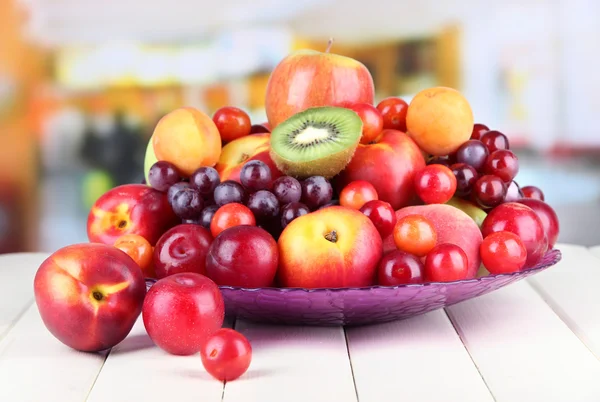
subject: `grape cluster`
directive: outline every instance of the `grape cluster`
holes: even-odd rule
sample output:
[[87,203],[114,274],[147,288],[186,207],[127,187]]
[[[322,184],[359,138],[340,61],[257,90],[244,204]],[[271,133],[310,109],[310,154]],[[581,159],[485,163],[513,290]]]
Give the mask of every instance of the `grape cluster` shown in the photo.
[[[464,143],[453,153],[449,155],[434,157],[428,161],[428,165],[442,165],[448,167],[456,177],[456,185],[455,196],[470,200],[475,202],[485,209],[491,209],[505,202],[516,201],[526,196],[516,181],[514,180],[519,171],[519,162],[517,157],[510,149],[510,145],[507,136],[497,130],[491,130],[483,124],[475,124],[470,139]],[[540,198],[544,195],[537,195],[537,187],[533,192]]]
[[263,228],[277,238],[285,227],[296,218],[318,209],[339,204],[334,198],[334,189],[328,180],[320,176],[309,177],[302,181],[290,176],[282,176],[274,179],[271,170],[267,164],[259,160],[253,160],[245,163],[240,172],[239,182],[234,180],[221,180],[217,171],[211,167],[201,167],[186,180],[182,178],[174,165],[164,161],[157,162],[150,168],[148,184],[159,191],[166,192],[169,202],[177,216],[185,223],[199,224],[210,230],[213,218],[219,209],[225,205],[234,203],[246,206],[254,215],[257,225]]

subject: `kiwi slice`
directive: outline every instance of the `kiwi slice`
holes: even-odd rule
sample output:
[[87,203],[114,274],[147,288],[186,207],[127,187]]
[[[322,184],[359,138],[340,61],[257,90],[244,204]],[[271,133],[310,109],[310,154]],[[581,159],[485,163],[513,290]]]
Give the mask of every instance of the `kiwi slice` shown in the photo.
[[319,175],[329,179],[342,171],[351,160],[358,145],[362,134],[362,121],[356,113],[349,109],[338,107],[313,107],[292,116],[277,126],[271,133],[270,146],[270,156],[280,171],[288,175],[301,178]]

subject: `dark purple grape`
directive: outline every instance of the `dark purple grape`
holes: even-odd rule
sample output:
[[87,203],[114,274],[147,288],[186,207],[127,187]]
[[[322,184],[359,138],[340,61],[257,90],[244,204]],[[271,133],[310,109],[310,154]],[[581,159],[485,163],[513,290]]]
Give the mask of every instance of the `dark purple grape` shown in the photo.
[[478,179],[474,186],[473,191],[475,196],[475,200],[484,208],[492,208],[502,203],[506,195],[507,190],[506,185],[499,177],[491,175],[484,175]]
[[176,167],[172,164],[168,162],[164,161],[158,161],[149,169],[148,178],[149,184],[155,189],[162,192],[166,192],[171,186],[181,181],[180,175]]
[[488,149],[481,141],[477,140],[468,140],[460,146],[456,152],[456,163],[464,163],[469,165],[473,167],[476,171],[480,171],[484,165],[489,153]]
[[272,181],[272,174],[268,165],[259,160],[253,160],[245,163],[240,172],[240,181],[244,187],[251,191],[256,191],[270,188]]
[[190,187],[189,183],[185,182],[178,182],[170,187],[167,192],[167,197],[168,201],[172,206],[174,197],[178,192],[182,190]]
[[197,189],[201,195],[202,195],[206,198],[207,196],[211,195],[217,186],[220,182],[220,177],[216,169],[209,167],[201,167],[192,174],[189,179],[191,187]]
[[245,204],[246,198],[246,192],[242,185],[235,181],[231,180],[227,180],[217,185],[214,191],[213,195],[216,205],[221,206],[230,203],[238,203]]
[[333,194],[333,189],[330,183],[322,176],[312,176],[302,182],[302,196],[301,198],[302,202],[312,210],[315,210],[319,207],[331,201]]
[[209,206],[204,208],[201,213],[199,220],[199,224],[208,229],[210,229],[210,225],[212,221],[214,215],[218,209],[219,207],[216,205],[211,205]]
[[176,215],[182,219],[191,220],[195,220],[200,217],[203,207],[203,199],[196,189],[186,188],[174,194],[172,208]]
[[280,209],[280,204],[275,195],[267,190],[260,190],[250,195],[247,204],[248,208],[252,211],[256,218],[262,220],[276,217],[279,213]]
[[455,163],[450,168],[455,176],[456,177],[457,185],[455,193],[458,196],[463,197],[469,195],[478,177],[477,171],[471,166],[467,164],[463,163]]
[[448,157],[441,157],[437,156],[439,157],[434,157],[430,159],[427,163],[427,165],[438,164],[439,164],[450,167],[451,163]]
[[282,205],[287,204],[293,202],[299,202],[301,198],[302,194],[302,188],[300,182],[296,179],[290,176],[282,176],[275,180],[273,184],[273,192],[278,199]]
[[508,186],[505,197],[504,198],[504,202],[514,202],[524,198],[524,194],[519,185],[518,185],[513,179]]
[[298,217],[310,213],[309,208],[305,204],[298,202],[292,202],[285,205],[282,210],[281,217],[281,227],[284,229],[291,222]]
[[319,209],[323,209],[332,206],[339,206],[340,204],[339,200],[337,199],[336,199],[329,202],[328,202],[320,207],[319,208]]
[[496,130],[492,130],[487,132],[481,136],[480,140],[487,148],[490,154],[497,150],[502,149],[506,150],[510,149],[509,141],[506,135]]

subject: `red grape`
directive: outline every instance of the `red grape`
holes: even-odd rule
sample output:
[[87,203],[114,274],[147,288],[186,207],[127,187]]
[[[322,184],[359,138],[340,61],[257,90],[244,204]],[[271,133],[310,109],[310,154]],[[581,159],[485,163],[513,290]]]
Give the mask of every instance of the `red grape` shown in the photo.
[[178,182],[170,187],[167,192],[167,197],[169,204],[173,205],[173,201],[176,194],[180,191],[186,188],[190,188],[190,184],[187,182]]
[[500,149],[504,149],[506,150],[510,149],[509,144],[508,138],[502,133],[498,131],[494,130],[493,131],[489,131],[481,136],[481,141],[487,148],[490,154]]
[[435,246],[437,242],[437,233],[432,222],[423,215],[406,215],[396,222],[393,231],[393,237],[395,245],[400,250],[421,257],[427,255]]
[[542,190],[535,186],[526,186],[522,188],[522,190],[524,198],[538,199],[539,200],[544,201],[545,197],[542,191]]
[[390,97],[383,100],[377,105],[377,109],[380,111],[383,118],[383,129],[393,129],[405,132],[407,131],[406,126],[406,116],[408,108],[407,102],[402,99],[395,97]]
[[274,194],[266,190],[260,190],[250,195],[247,204],[249,208],[253,213],[257,219],[263,219],[273,218],[279,215],[280,206],[279,202]]
[[505,183],[509,183],[517,176],[519,169],[518,157],[510,150],[497,150],[490,154],[487,159],[484,168],[484,173],[497,176],[502,179]]
[[257,134],[266,133],[270,133],[271,131],[268,127],[268,123],[263,123],[261,124],[256,124],[252,125],[250,130],[250,134]]
[[223,107],[216,111],[213,117],[213,120],[218,129],[223,142],[229,142],[241,137],[249,135],[251,130],[251,120],[247,113],[240,109],[235,107]]
[[360,140],[361,144],[368,144],[374,140],[380,134],[383,129],[383,120],[382,113],[372,105],[365,103],[359,103],[347,107],[355,112],[356,112],[363,122],[362,136]]
[[272,172],[267,164],[259,160],[253,160],[245,163],[240,172],[240,182],[245,188],[251,191],[256,191],[270,188],[272,181]]
[[499,231],[491,234],[484,238],[480,246],[480,251],[482,262],[486,269],[492,274],[502,274],[516,272],[520,270],[525,264],[527,257],[527,250],[521,239],[516,234],[506,231]]
[[473,127],[472,136],[471,134],[471,139],[478,140],[480,139],[482,135],[489,131],[489,127],[483,124],[476,123]]
[[284,228],[295,219],[300,216],[308,214],[310,212],[309,208],[305,205],[299,202],[292,202],[285,205],[282,210],[281,215],[281,227]]
[[219,207],[219,206],[215,205],[211,205],[204,208],[198,221],[199,224],[204,227],[210,230],[210,226],[213,218],[215,214]]
[[455,244],[447,243],[443,243],[438,245],[427,254],[424,271],[425,280],[429,282],[446,282],[466,279],[468,272],[468,259],[464,250]]
[[462,197],[469,195],[478,177],[477,171],[471,166],[467,164],[463,163],[457,163],[449,166],[456,178],[457,185],[455,194]]
[[383,239],[392,234],[396,221],[396,216],[394,210],[389,203],[379,200],[372,200],[364,204],[359,210],[372,221]]
[[252,349],[250,343],[241,333],[229,328],[221,328],[210,336],[202,348],[200,353],[202,362],[204,367],[209,374],[220,381],[232,381],[243,375],[249,367],[252,359]]
[[238,203],[242,204],[245,203],[247,197],[246,192],[242,185],[236,181],[230,180],[226,180],[217,185],[215,189],[213,194],[214,200],[216,205],[221,206],[225,205],[229,203]]
[[236,226],[245,225],[253,226],[256,225],[255,217],[249,208],[239,203],[230,203],[222,206],[216,211],[212,219],[210,229],[214,238],[226,229]]
[[451,162],[449,158],[447,157],[442,157],[436,156],[427,161],[427,165],[439,164],[441,165],[448,166],[448,168],[451,164]]
[[457,182],[456,178],[450,169],[444,165],[429,165],[416,173],[414,177],[414,184],[417,195],[427,204],[445,203],[453,197],[457,187]]
[[216,187],[220,182],[220,178],[219,174],[217,170],[211,167],[201,167],[194,172],[190,177],[190,186],[196,189],[205,197],[212,195]]
[[523,198],[523,193],[521,189],[517,183],[513,180],[514,181],[511,181],[507,188],[506,194],[504,198],[504,202],[512,202],[517,201]]
[[183,189],[175,194],[173,198],[172,208],[176,215],[182,219],[197,219],[199,218],[204,207],[203,199],[197,190],[188,187]]
[[346,207],[359,210],[366,202],[378,199],[378,195],[374,186],[369,182],[362,180],[357,180],[350,183],[344,187],[340,193],[340,205]]
[[331,184],[322,176],[313,176],[304,180],[301,185],[302,187],[302,196],[300,200],[312,210],[314,210],[332,200],[333,193],[333,189]]
[[166,161],[157,161],[149,170],[148,177],[149,185],[158,191],[165,192],[173,185],[181,181],[181,178],[179,173],[174,165]]
[[484,175],[478,179],[473,188],[473,192],[476,202],[485,208],[492,208],[502,203],[506,195],[507,190],[506,185],[499,177],[492,175]]
[[475,170],[480,171],[484,165],[489,154],[487,147],[480,141],[476,140],[468,140],[459,147],[456,152],[456,162],[460,163],[464,163],[472,166]]
[[298,180],[290,176],[282,176],[274,181],[273,186],[273,192],[279,201],[282,205],[300,201],[302,194],[302,186]]
[[406,284],[423,283],[424,265],[419,258],[408,253],[398,250],[393,250],[385,255],[380,262],[378,268],[378,284],[382,286],[393,286]]

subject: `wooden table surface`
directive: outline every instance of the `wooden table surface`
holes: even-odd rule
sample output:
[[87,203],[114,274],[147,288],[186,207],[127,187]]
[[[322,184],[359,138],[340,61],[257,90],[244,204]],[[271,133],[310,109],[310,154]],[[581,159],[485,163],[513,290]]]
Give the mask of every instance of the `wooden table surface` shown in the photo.
[[559,264],[531,278],[508,286],[493,293],[411,319],[384,324],[354,328],[332,327],[328,328],[271,326],[238,320],[231,324],[248,337],[253,347],[253,360],[247,373],[239,379],[225,384],[212,379],[203,369],[199,356],[182,357],[169,355],[154,346],[146,334],[140,318],[129,336],[108,353],[90,354],[71,350],[55,339],[44,327],[33,299],[33,279],[36,269],[48,254],[16,254],[0,256],[0,402],[161,401],[228,401],[286,402],[349,401],[372,402],[401,401],[595,402],[600,401],[600,247],[588,249],[581,246],[558,244],[564,258]]

